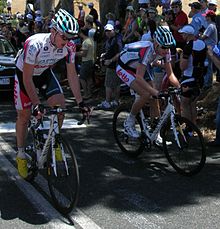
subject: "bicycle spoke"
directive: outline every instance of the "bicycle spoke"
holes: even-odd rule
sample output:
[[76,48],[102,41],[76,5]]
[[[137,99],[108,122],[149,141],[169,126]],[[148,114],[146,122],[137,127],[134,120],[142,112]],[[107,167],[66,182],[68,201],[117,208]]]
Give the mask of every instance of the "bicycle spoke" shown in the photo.
[[[197,127],[185,118],[181,117],[176,118],[175,125],[176,135],[173,128],[170,128],[170,125],[167,126],[166,131],[164,135],[163,142],[164,150],[170,164],[181,174],[190,176],[196,174],[201,170],[205,163],[205,150],[204,141],[201,133]],[[172,143],[170,144],[166,144],[166,141]]]
[[54,170],[52,166],[51,159],[51,157],[48,158],[48,183],[51,194],[52,197],[54,202],[57,209],[64,214],[66,214],[70,212],[76,205],[78,197],[79,191],[79,176],[77,163],[75,157],[71,148],[67,143],[62,140],[61,139],[62,148],[63,148],[68,168],[68,174],[66,168],[64,161],[57,161],[56,164],[57,176],[55,175]]
[[[142,142],[141,137],[137,138],[133,138],[129,136],[125,133],[124,128],[124,122],[128,116],[129,114],[129,108],[124,105],[122,105],[115,111],[113,119],[113,131],[115,139],[117,143],[121,150],[129,156],[133,157],[137,157],[143,150],[144,148],[144,146]],[[136,123],[135,127],[138,132],[141,133],[141,128],[139,123],[136,119]]]

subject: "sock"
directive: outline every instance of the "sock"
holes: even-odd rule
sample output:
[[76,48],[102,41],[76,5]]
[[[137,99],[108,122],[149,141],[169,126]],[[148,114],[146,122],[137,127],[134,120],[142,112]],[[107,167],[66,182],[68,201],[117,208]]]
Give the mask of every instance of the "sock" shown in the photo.
[[18,147],[17,157],[24,159],[26,158],[24,147]]

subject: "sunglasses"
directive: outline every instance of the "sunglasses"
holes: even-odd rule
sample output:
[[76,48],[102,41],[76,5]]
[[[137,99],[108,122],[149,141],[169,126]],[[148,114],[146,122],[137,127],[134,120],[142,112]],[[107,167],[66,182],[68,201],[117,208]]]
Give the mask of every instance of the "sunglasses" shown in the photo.
[[169,50],[170,48],[162,46],[158,46],[162,49],[165,50]]
[[68,38],[64,35],[60,33],[59,34],[62,39],[62,40],[67,41],[69,41],[73,39],[74,38]]

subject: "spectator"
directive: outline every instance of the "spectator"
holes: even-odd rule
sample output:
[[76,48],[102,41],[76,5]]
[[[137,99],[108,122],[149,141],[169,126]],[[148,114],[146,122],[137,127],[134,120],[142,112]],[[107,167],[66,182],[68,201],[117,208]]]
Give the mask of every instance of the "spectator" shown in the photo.
[[150,0],[138,0],[138,8],[143,8],[147,9],[150,5]]
[[213,10],[215,13],[217,10],[217,1],[215,0],[210,0],[208,3],[208,8],[209,10]]
[[83,8],[83,4],[81,2],[78,6],[79,11],[78,18],[78,23],[81,28],[85,25],[85,12]]
[[159,26],[161,22],[162,17],[160,15],[159,16],[157,11],[156,8],[152,7],[149,7],[147,10],[147,14],[148,20],[153,20],[155,21],[157,26]]
[[24,43],[27,38],[28,35],[26,34],[29,33],[28,29],[24,21],[24,19],[22,15],[18,15],[19,20],[16,31],[15,35],[17,43],[17,48],[19,49],[23,48]]
[[125,23],[126,9],[126,8],[128,4],[127,0],[121,0],[117,1],[118,3],[119,17],[120,23],[123,24]]
[[144,33],[148,32],[147,29],[148,17],[147,13],[147,9],[143,8],[139,8],[139,11],[137,13],[137,21],[140,35],[142,36]]
[[55,13],[53,10],[50,10],[48,16],[46,17],[42,27],[42,32],[46,32],[46,33],[50,31],[51,21],[54,17]]
[[[206,18],[208,25],[208,26],[204,32],[200,37],[206,44],[208,46],[214,47],[217,43],[218,39],[217,34],[217,30],[215,22],[216,15],[214,11],[212,10],[208,10],[204,15]],[[208,59],[208,63],[207,72],[205,76],[204,77],[204,89],[208,89],[208,88],[212,87],[213,79],[213,66],[212,61],[209,57]]]
[[80,71],[80,82],[83,89],[84,94],[83,99],[85,99],[86,100],[91,98],[92,96],[93,77],[94,71],[94,65],[95,59],[94,61],[95,53],[95,48],[93,39],[88,36],[88,32],[89,32],[86,28],[82,28],[79,33],[80,38],[83,40],[82,45],[82,46],[79,52],[76,53],[76,55],[81,57],[82,59]]
[[26,15],[28,26],[29,34],[32,35],[34,34],[34,28],[35,24],[33,19],[33,15],[29,13],[29,14]]
[[113,24],[111,25],[115,26],[115,21],[116,19],[114,14],[110,12],[108,12],[105,16],[106,20],[107,20],[106,24]]
[[158,5],[162,7],[162,13],[163,13],[171,8],[170,6],[171,0],[161,0],[160,4]]
[[98,20],[98,15],[97,11],[94,7],[94,5],[91,1],[89,4],[88,2],[88,6],[90,10],[89,14],[93,16],[93,21],[96,25]]
[[183,72],[183,76],[181,79],[181,86],[183,91],[182,95],[181,104],[181,108],[182,116],[187,118],[196,124],[196,116],[197,118],[196,109],[196,100],[200,93],[200,89],[203,85],[203,74],[205,66],[204,64],[206,57],[206,46],[203,40],[195,39],[195,32],[194,28],[190,25],[186,25],[178,32],[182,34],[184,40],[186,40],[186,45],[183,50],[180,60],[180,68]]
[[[208,142],[207,145],[209,146],[216,147],[220,147],[220,97],[219,95],[218,102],[218,103],[216,115],[216,136],[214,140],[215,141]],[[209,45],[207,53],[209,57],[213,62],[219,69],[220,71],[220,49],[219,49],[216,47],[215,47],[215,51],[218,51],[216,52],[218,53],[213,52],[213,48],[210,46]],[[217,50],[216,49],[217,48]]]
[[85,19],[85,28],[87,28],[89,30],[93,28],[93,25],[94,19],[92,15],[87,15]]
[[132,6],[128,6],[127,8],[128,14],[128,20],[127,18],[128,22],[127,27],[125,31],[123,36],[123,40],[124,44],[134,42],[138,40],[139,39],[137,29],[138,31],[138,25],[136,17],[136,15]]
[[12,6],[12,0],[7,0],[7,8],[8,14],[12,14],[12,10],[11,12]]
[[41,33],[42,32],[43,24],[42,17],[41,16],[37,16],[35,19],[34,33]]
[[201,11],[201,4],[198,2],[194,2],[189,4],[190,8],[191,6],[191,11],[190,11],[188,16],[193,19],[192,20],[190,24],[192,26],[193,26],[195,33],[194,35],[197,37],[199,36],[199,34],[205,30],[207,26],[207,23],[204,16],[202,16]]
[[105,101],[98,105],[98,108],[103,109],[109,109],[111,108],[119,105],[120,89],[120,80],[117,76],[115,70],[118,57],[121,50],[120,49],[122,46],[117,38],[114,28],[111,24],[107,24],[104,28],[106,37],[106,40],[104,44],[104,55],[101,57],[105,58],[103,60],[105,67],[106,65],[105,86],[105,92],[106,94]]
[[176,41],[176,47],[179,48],[183,49],[186,43],[179,32],[178,31],[179,29],[183,27],[183,26],[188,24],[188,18],[186,14],[182,9],[182,1],[180,0],[174,0],[171,2],[171,6],[173,11],[175,15],[174,23],[169,25],[169,26],[173,33],[173,35]]
[[206,0],[198,0],[201,6],[201,13],[204,14],[205,14],[208,9],[208,1]]
[[157,28],[156,22],[153,20],[148,20],[147,25],[147,29],[146,33],[142,35],[141,40],[144,41],[153,41],[153,37],[155,30],[156,32],[156,26]]

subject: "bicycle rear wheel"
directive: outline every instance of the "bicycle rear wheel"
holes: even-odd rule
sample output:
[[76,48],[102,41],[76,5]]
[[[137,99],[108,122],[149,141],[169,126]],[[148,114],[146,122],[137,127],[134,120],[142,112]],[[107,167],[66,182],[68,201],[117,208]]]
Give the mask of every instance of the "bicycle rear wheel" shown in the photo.
[[[191,176],[196,174],[201,171],[205,164],[206,158],[206,150],[203,137],[200,131],[192,122],[185,118],[178,115],[174,116],[174,122],[175,128],[172,127],[170,120],[165,127],[162,132],[163,142],[163,148],[166,156],[169,162],[174,169],[179,173],[186,176]],[[176,129],[176,138],[174,133]],[[178,144],[179,141],[179,146]]]
[[[144,148],[143,140],[142,137],[138,138],[133,138],[127,135],[124,131],[124,122],[128,116],[130,112],[131,106],[130,106],[126,104],[121,104],[116,110],[113,117],[113,133],[116,141],[121,150],[130,157],[136,157],[143,152]],[[141,133],[142,131],[140,120],[136,119],[136,123],[135,126],[137,131]]]
[[48,154],[47,167],[47,172],[48,184],[52,199],[57,210],[64,214],[68,214],[76,206],[79,194],[79,174],[78,167],[75,155],[73,149],[60,135],[59,139],[59,143],[62,150],[63,149],[66,158],[67,164],[68,169],[66,169],[64,161],[56,161],[57,169],[57,177],[55,174],[54,169],[52,163],[52,151],[50,148],[50,153]]

